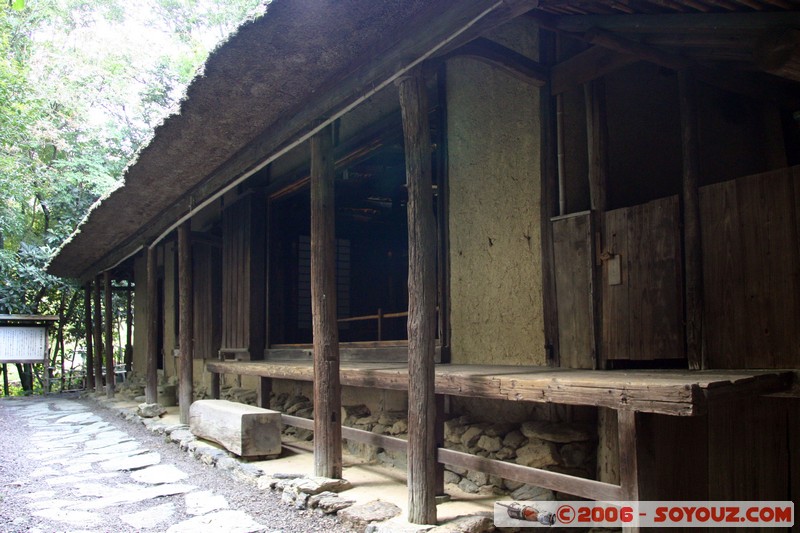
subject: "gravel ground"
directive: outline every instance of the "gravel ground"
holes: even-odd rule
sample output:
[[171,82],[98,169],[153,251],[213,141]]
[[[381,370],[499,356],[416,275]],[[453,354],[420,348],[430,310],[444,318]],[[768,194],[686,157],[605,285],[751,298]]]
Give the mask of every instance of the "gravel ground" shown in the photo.
[[[140,423],[127,421],[90,400],[80,398],[73,393],[59,396],[0,399],[0,531],[7,533],[38,531],[49,533],[53,531],[100,531],[131,532],[140,530],[124,524],[114,516],[120,510],[111,508],[98,512],[109,519],[110,527],[83,528],[61,525],[54,529],[55,522],[32,515],[30,507],[31,499],[24,495],[50,488],[46,480],[31,474],[41,466],[25,447],[32,434],[39,429],[30,427],[27,420],[22,419],[13,407],[38,402],[47,404],[51,410],[57,409],[57,403],[66,399],[82,403],[90,411],[136,440],[143,447],[162,454],[161,464],[172,464],[187,474],[189,478],[181,482],[196,486],[201,490],[210,490],[226,498],[231,509],[242,510],[264,526],[264,532],[317,532],[342,533],[351,531],[331,516],[321,516],[312,511],[299,511],[281,502],[278,493],[264,492],[249,484],[234,479],[231,474],[201,463],[162,436],[149,431]],[[172,521],[158,525],[158,530],[165,530],[171,525],[192,517],[185,512],[184,495],[160,497],[157,504],[172,502],[176,508]],[[153,507],[152,500],[138,503],[125,504],[124,513],[143,511]],[[103,484],[111,486],[115,483],[130,483],[129,475],[125,474],[116,478],[103,480]],[[71,495],[59,493],[56,498]],[[92,468],[99,471],[96,464]]]

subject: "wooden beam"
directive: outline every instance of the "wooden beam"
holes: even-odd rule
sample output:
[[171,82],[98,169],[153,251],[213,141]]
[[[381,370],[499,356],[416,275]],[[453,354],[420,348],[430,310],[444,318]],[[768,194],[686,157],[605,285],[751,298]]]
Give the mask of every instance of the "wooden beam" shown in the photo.
[[113,398],[115,394],[115,375],[114,362],[113,339],[113,309],[112,300],[111,277],[110,270],[103,273],[104,287],[104,302],[105,326],[106,392],[108,398]]
[[502,71],[519,80],[539,87],[543,86],[549,78],[549,72],[546,67],[522,54],[489,39],[480,37],[445,55],[442,59],[447,59],[453,57],[469,57],[485,63]]
[[157,249],[154,245],[146,249],[147,301],[147,339],[146,362],[146,384],[145,389],[146,403],[157,403],[157,394],[158,378],[157,373],[158,339],[157,335],[158,325],[158,302],[157,279]]
[[602,46],[594,46],[554,66],[551,71],[551,90],[553,94],[557,95],[578,87],[582,84],[596,79],[639,61],[637,57],[611,50]]
[[84,314],[85,334],[86,354],[85,383],[86,389],[91,390],[95,390],[94,375],[94,364],[92,320],[91,296],[91,284],[87,284],[84,289]]
[[608,208],[607,201],[608,165],[608,134],[605,83],[602,78],[584,84],[584,97],[586,117],[588,174],[590,194],[590,205],[592,213],[592,258],[592,301],[594,328],[594,348],[593,359],[595,368],[605,368],[605,355],[602,350],[603,342],[603,296],[604,284],[602,263],[597,255],[605,244],[602,242],[605,214]]
[[[639,501],[639,466],[637,430],[637,417],[641,416],[636,412],[628,409],[621,409],[617,411],[619,451],[619,471],[621,491],[621,500],[628,501]],[[627,527],[622,529],[624,533],[638,533],[639,527]]]
[[430,131],[428,120],[428,102],[425,82],[421,68],[417,68],[398,81],[401,111],[403,120],[408,198],[408,288],[409,389],[408,402],[409,446],[408,455],[409,521],[418,524],[436,524],[435,418],[430,411],[435,404],[434,362],[436,322],[436,225],[433,208]]
[[315,475],[339,479],[342,474],[341,423],[341,388],[339,376],[339,348],[337,311],[336,250],[334,188],[334,165],[332,128],[328,126],[311,138],[311,268],[312,322],[314,353],[314,407],[315,411],[314,440],[314,459]]
[[[559,345],[558,312],[555,277],[555,266],[552,218],[557,215],[559,202],[558,195],[557,132],[556,102],[549,84],[540,91],[540,125],[541,129],[540,142],[540,170],[541,174],[540,209],[543,303],[544,327],[548,366],[559,366]],[[556,60],[556,36],[551,32],[543,30],[540,34],[540,55],[545,65],[553,64]]]
[[684,264],[685,274],[685,336],[687,356],[691,369],[706,369],[707,363],[703,340],[703,271],[699,191],[699,151],[694,80],[689,72],[682,71],[678,72],[682,142],[683,176],[682,199]]
[[132,294],[133,288],[130,281],[126,291],[126,340],[124,358],[125,369],[127,374],[130,374],[132,370],[133,357],[132,334],[133,327]]
[[742,34],[747,31],[767,30],[776,27],[800,26],[800,11],[788,11],[784,12],[758,13],[710,13],[674,14],[660,15],[656,14],[597,16],[590,15],[584,16],[579,15],[559,17],[550,17],[550,24],[559,31],[584,32],[594,28],[599,28],[614,32],[643,33],[662,33],[666,34],[685,33],[707,33],[711,31],[717,34],[724,33]]
[[178,229],[178,250],[179,316],[179,394],[180,422],[184,424],[189,424],[190,409],[193,398],[193,329],[192,268],[192,255],[190,237],[190,221],[185,221]]
[[94,325],[93,329],[94,337],[94,351],[95,361],[94,365],[95,377],[95,391],[100,393],[103,389],[103,353],[102,330],[101,299],[100,278],[98,275],[93,282],[94,288],[93,299],[94,311],[93,309],[94,321]]

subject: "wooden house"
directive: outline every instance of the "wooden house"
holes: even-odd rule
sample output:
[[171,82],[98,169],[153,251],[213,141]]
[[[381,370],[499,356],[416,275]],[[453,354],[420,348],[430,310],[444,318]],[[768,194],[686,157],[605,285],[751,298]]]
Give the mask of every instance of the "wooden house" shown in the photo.
[[[276,392],[304,390],[314,397],[314,422],[287,415],[283,422],[313,429],[317,474],[341,474],[341,438],[408,452],[410,521],[432,524],[443,463],[593,499],[796,500],[800,492],[800,411],[792,383],[800,364],[800,7],[798,0],[397,0],[273,0],[264,17],[247,24],[212,54],[176,115],[168,118],[126,173],[125,185],[98,204],[50,263],[50,272],[91,283],[98,275],[132,271],[136,284],[133,370],[148,379],[147,397],[155,402],[157,370],[180,377],[181,412],[187,412],[195,388],[218,396],[221,381],[232,379],[257,391],[262,405]],[[536,468],[442,447],[442,420],[464,412],[475,417],[541,418],[556,423],[588,422],[594,430],[597,467],[588,480],[564,470]],[[341,404],[408,412],[408,441],[342,426]]]

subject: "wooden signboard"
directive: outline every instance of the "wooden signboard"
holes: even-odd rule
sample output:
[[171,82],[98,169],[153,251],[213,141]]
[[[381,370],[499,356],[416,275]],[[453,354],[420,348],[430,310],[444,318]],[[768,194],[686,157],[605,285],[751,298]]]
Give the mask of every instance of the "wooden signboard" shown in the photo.
[[48,345],[47,328],[50,323],[56,321],[58,317],[46,316],[0,315],[0,363],[40,363],[45,361],[48,355]]

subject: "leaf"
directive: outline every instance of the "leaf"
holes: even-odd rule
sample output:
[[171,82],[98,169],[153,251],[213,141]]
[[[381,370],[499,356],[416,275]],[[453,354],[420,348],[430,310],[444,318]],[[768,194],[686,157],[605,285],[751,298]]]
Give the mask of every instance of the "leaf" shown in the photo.
[[25,0],[12,0],[11,3],[11,8],[14,10],[18,11],[22,11],[25,7]]

